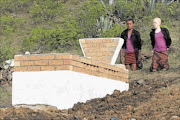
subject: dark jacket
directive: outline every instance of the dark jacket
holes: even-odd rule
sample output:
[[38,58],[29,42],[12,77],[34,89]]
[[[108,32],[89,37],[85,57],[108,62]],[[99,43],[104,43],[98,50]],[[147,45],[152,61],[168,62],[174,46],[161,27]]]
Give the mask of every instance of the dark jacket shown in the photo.
[[[169,48],[171,44],[171,40],[168,29],[165,28],[161,28],[161,30],[163,34],[166,44],[167,48]],[[155,29],[152,29],[151,33],[150,31],[150,36],[152,48],[154,48],[155,44]]]
[[[131,41],[134,49],[136,49],[141,50],[141,46],[142,46],[141,42],[140,33],[137,31],[133,29],[131,36]],[[124,49],[126,49],[126,44],[128,37],[128,29],[127,29],[121,33],[121,38],[125,39],[124,40],[124,43],[122,47]]]

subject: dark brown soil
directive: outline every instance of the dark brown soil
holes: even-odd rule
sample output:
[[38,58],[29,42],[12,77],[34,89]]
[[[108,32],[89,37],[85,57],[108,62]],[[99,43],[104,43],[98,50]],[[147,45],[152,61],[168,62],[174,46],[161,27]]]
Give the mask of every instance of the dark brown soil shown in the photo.
[[[115,90],[114,93],[103,98],[99,98],[88,101],[85,103],[79,103],[75,104],[73,108],[66,110],[60,110],[53,108],[49,108],[41,110],[25,108],[15,108],[11,107],[5,108],[0,108],[0,119],[29,119],[47,119],[70,120],[95,120],[93,119],[102,120],[127,120],[131,119],[142,120],[148,119],[149,120],[167,120],[174,118],[172,117],[179,119],[180,115],[179,108],[180,110],[180,77],[175,75],[170,77],[171,76],[165,76],[166,72],[161,72],[159,73],[150,73],[153,77],[149,77],[142,79],[136,79],[132,76],[130,79],[130,87],[129,91],[124,92],[120,93],[120,91]],[[154,77],[160,73],[161,77]],[[133,74],[139,74],[139,72]]]

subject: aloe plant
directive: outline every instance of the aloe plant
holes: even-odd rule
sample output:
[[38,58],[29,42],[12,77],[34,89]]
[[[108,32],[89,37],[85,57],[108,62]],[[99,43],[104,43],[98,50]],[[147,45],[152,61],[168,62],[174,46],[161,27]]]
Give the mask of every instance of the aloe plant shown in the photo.
[[97,18],[97,24],[96,25],[97,29],[97,33],[100,34],[106,31],[107,30],[111,29],[113,22],[112,20],[107,17],[103,16],[101,16],[99,20]]

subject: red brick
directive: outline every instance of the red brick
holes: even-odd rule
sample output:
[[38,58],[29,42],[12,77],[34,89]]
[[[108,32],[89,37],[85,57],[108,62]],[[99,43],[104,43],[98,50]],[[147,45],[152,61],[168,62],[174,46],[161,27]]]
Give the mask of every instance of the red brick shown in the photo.
[[102,55],[109,56],[109,55],[113,55],[113,52],[103,52]]
[[96,53],[92,52],[88,52],[84,55],[88,56],[92,56]]
[[64,54],[63,57],[63,59],[72,59],[72,56],[74,55],[68,54]]
[[57,54],[56,57],[56,59],[63,59],[63,54]]
[[47,55],[41,55],[41,59],[45,60],[50,59],[48,60],[52,59],[55,59],[55,55],[49,55],[51,54]]
[[54,71],[55,69],[55,67],[53,66],[41,66],[41,71]]
[[73,69],[73,71],[78,72],[79,72],[79,68],[74,66]]
[[92,59],[98,61],[102,60],[101,57],[97,56],[93,57],[92,58]]
[[87,48],[93,46],[90,44],[82,44],[83,48]]
[[97,76],[98,76],[98,72],[96,71],[92,71],[92,75]]
[[91,60],[91,64],[97,66],[98,66],[98,62],[96,61]]
[[101,48],[100,47],[100,51],[104,51],[102,52],[107,51],[105,52],[109,51],[109,48],[105,47]]
[[79,66],[76,64],[80,63],[77,61],[72,61],[71,64],[73,66]]
[[103,77],[103,73],[99,72],[98,72],[97,76],[99,77]]
[[104,73],[106,71],[104,70],[106,69],[99,67],[98,71],[99,69],[99,71]]
[[106,64],[110,64],[112,62],[109,60],[103,60],[105,61],[101,61]]
[[84,68],[85,68],[86,65],[83,63],[79,62],[78,65],[79,67]]
[[46,60],[37,60],[39,61],[34,61],[34,65],[48,65],[48,61]]
[[63,60],[49,60],[49,65],[63,65]]
[[92,71],[91,70],[87,70],[86,68],[86,73],[90,75],[92,75]]
[[16,61],[18,61],[27,60],[27,56],[15,56],[14,59]]
[[102,56],[102,53],[104,52],[97,52],[93,55],[96,56]]
[[70,70],[71,66],[69,65],[65,65],[63,66],[64,70]]
[[90,52],[94,51],[93,48],[83,48],[84,52]]
[[72,61],[72,64],[71,65],[83,68],[86,66],[84,63],[76,61]]
[[112,43],[113,41],[113,39],[103,39],[102,42],[107,43]]
[[55,70],[64,70],[64,66],[57,66],[56,65]]
[[41,71],[40,66],[29,66],[27,70],[30,71],[40,71],[40,69]]
[[85,40],[85,43],[91,43],[93,41],[91,40]]
[[87,69],[83,68],[79,68],[79,72],[84,73],[85,73],[85,70]]
[[94,39],[96,40],[92,40],[92,43],[102,43],[102,39]]
[[117,47],[118,44],[116,43],[108,43],[104,45],[107,47]]
[[65,65],[61,66],[57,66],[55,67],[57,71],[58,70],[71,70],[72,66],[68,65]]
[[76,55],[73,55],[72,58],[74,61],[80,61],[80,57]]
[[40,60],[41,59],[41,55],[30,55],[32,56],[28,56],[27,59],[30,60]]
[[70,65],[72,62],[73,61],[69,59],[65,59],[64,61],[64,65]]
[[88,58],[81,57],[80,60],[80,62],[86,63],[86,59]]
[[92,47],[98,47],[99,48],[104,47],[104,44],[100,43],[94,43],[93,42]]
[[23,72],[27,71],[27,67],[15,67],[14,70],[16,72]]
[[23,66],[30,66],[34,65],[34,61],[21,61],[20,65]]

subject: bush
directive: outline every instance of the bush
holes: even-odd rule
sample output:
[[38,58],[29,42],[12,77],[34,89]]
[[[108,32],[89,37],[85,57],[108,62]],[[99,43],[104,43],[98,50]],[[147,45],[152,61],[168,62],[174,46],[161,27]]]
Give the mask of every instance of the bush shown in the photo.
[[41,51],[45,52],[49,52],[54,50],[59,52],[63,52],[68,51],[74,46],[76,46],[78,45],[78,41],[77,41],[81,35],[79,33],[78,23],[75,21],[74,21],[72,17],[68,16],[66,16],[62,21],[62,26],[58,26],[54,28],[49,29],[44,27],[38,27],[32,30],[29,36],[25,39],[24,38],[23,44],[24,48],[23,51],[28,51],[32,52],[40,49]]
[[[12,47],[10,47],[10,45],[11,43],[9,41],[8,42],[6,42],[6,44],[3,44],[1,43],[1,47],[0,47],[0,64],[2,62],[9,59],[12,59],[14,55],[14,53],[13,53],[13,48]],[[8,43],[9,42],[9,43]]]
[[81,30],[81,32],[83,35],[83,36],[88,38],[91,37],[96,37],[96,22],[98,18],[100,18],[101,15],[105,14],[105,11],[103,6],[100,2],[99,0],[88,0],[83,3],[82,7],[81,7],[76,11],[80,11],[76,14],[76,22],[77,20]]
[[120,35],[126,28],[126,26],[121,24],[114,24],[112,28],[111,29],[106,31],[99,36],[101,37],[120,37]]
[[63,14],[63,6],[61,1],[53,0],[55,1],[49,0],[45,0],[47,1],[41,0],[37,1],[33,1],[34,4],[30,7],[29,14],[30,12],[31,17],[34,21],[37,25],[37,23],[46,22],[52,20],[59,14]]
[[17,18],[13,18],[13,16],[9,16],[3,15],[0,17],[0,29],[1,27],[0,31],[0,35],[4,35],[3,34],[7,35],[8,33],[8,35],[12,34],[16,31],[18,26],[16,25],[19,24],[22,22],[21,19]]

